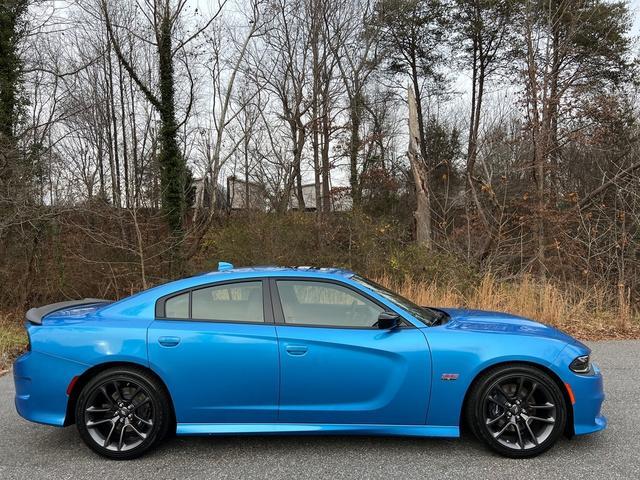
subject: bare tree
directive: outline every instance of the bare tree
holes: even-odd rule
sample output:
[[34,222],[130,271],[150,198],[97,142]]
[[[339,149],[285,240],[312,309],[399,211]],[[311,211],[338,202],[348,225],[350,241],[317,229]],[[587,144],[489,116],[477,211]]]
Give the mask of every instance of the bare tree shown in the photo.
[[[175,234],[182,230],[182,222],[186,207],[185,196],[185,160],[181,154],[177,138],[178,130],[187,119],[192,101],[190,97],[184,120],[178,121],[176,111],[175,62],[177,55],[184,55],[185,47],[214,22],[215,18],[221,13],[224,3],[219,4],[217,9],[207,22],[191,34],[186,34],[181,38],[175,38],[181,22],[181,15],[186,8],[187,0],[146,0],[141,12],[151,28],[152,35],[146,38],[136,35],[137,39],[154,47],[157,55],[157,90],[147,82],[130,62],[130,56],[125,53],[118,31],[125,29],[126,19],[122,17],[122,12],[117,12],[121,15],[112,20],[113,14],[106,0],[101,0],[101,10],[112,46],[121,64],[148,100],[159,113],[161,125],[159,134],[160,140],[159,164],[161,175],[162,205],[170,228]],[[126,16],[132,13],[124,11]]]
[[293,156],[294,174],[288,179],[278,210],[283,211],[287,208],[292,191],[296,193],[298,208],[304,210],[305,204],[302,188],[302,159],[309,128],[309,119],[307,114],[311,106],[307,98],[307,92],[309,85],[310,40],[304,17],[304,0],[280,0],[273,4],[269,22],[265,26],[266,30],[264,35],[265,57],[253,60],[254,67],[260,74],[261,80],[267,90],[277,98],[280,104],[279,115],[286,123]]
[[354,206],[359,206],[362,194],[359,177],[364,169],[360,160],[362,148],[361,129],[367,107],[366,102],[366,88],[370,78],[377,70],[380,60],[378,49],[379,42],[377,25],[373,21],[373,13],[372,2],[368,0],[356,1],[346,0],[340,4],[343,9],[335,17],[339,23],[336,27],[338,37],[335,43],[335,53],[340,74],[348,100],[349,124],[349,178],[353,202]]
[[419,156],[416,160],[423,162],[422,167],[413,173],[420,176],[416,179],[416,186],[424,191],[422,198],[425,204],[423,208],[419,208],[420,216],[416,218],[417,241],[429,249],[433,246],[432,218],[431,171],[434,166],[429,157],[426,140],[426,117],[423,103],[427,97],[424,81],[432,85],[443,80],[440,69],[444,61],[445,9],[445,5],[438,0],[424,2],[413,0],[383,0],[376,5],[376,16],[375,23],[380,30],[380,42],[384,47],[389,58],[387,68],[392,74],[403,74],[408,76],[415,100],[416,128],[415,132]]
[[[616,3],[559,1],[548,4],[526,3],[518,18],[517,28],[521,31],[521,47],[517,52],[521,56],[524,85],[524,99],[532,148],[532,170],[536,188],[535,236],[537,245],[536,262],[540,275],[546,275],[546,252],[545,217],[547,209],[547,178],[550,166],[556,165],[563,140],[560,136],[561,114],[566,107],[567,114],[581,105],[576,100],[594,89],[605,89],[621,80],[625,72],[625,55],[628,50],[628,41],[622,33],[626,29],[625,5]],[[563,136],[568,139],[580,126],[565,123]]]

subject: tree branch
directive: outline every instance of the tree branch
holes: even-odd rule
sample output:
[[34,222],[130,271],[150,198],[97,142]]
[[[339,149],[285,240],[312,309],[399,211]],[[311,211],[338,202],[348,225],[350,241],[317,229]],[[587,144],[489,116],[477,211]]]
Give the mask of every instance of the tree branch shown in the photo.
[[225,5],[227,0],[218,3],[218,8],[216,12],[212,16],[206,24],[191,35],[186,39],[180,42],[173,50],[172,55],[174,55],[183,48],[190,42],[198,36],[210,26],[213,22],[220,14],[222,10]]
[[581,209],[588,205],[599,195],[612,186],[620,179],[634,172],[635,170],[640,169],[640,160],[639,162],[634,163],[628,167],[622,170],[615,175],[609,180],[602,184],[602,185],[591,192],[576,205],[576,209]]
[[116,54],[119,60],[127,72],[138,86],[152,105],[159,110],[161,109],[161,102],[141,80],[131,65],[124,56],[116,39],[108,11],[107,5],[105,0],[102,0],[101,5],[109,38]]

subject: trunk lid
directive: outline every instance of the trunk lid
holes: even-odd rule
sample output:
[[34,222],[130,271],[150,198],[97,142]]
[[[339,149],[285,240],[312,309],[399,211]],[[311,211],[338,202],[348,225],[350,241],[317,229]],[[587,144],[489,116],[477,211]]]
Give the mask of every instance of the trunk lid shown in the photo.
[[81,317],[93,312],[104,305],[111,303],[111,300],[88,298],[78,300],[74,300],[55,303],[29,309],[26,313],[26,320],[35,325],[41,325],[44,317],[53,313],[58,316],[75,317]]

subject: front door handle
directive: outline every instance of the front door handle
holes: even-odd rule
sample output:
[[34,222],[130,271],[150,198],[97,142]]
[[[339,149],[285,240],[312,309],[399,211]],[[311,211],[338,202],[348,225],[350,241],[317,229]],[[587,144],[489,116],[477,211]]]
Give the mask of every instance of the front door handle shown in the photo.
[[294,356],[302,356],[306,354],[308,350],[308,347],[303,345],[288,345],[285,347],[288,354]]
[[163,336],[158,338],[158,341],[160,345],[167,347],[173,347],[178,345],[180,341],[180,337],[170,336]]

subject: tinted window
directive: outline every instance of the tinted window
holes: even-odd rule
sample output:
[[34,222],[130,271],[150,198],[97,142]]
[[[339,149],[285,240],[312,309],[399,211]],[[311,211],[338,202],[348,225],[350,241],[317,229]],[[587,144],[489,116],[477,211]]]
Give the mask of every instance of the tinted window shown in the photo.
[[186,319],[189,318],[189,292],[173,297],[167,300],[165,304],[165,316],[168,318]]
[[417,305],[409,300],[390,290],[368,279],[355,275],[351,279],[359,283],[372,290],[381,296],[402,308],[427,325],[432,325],[440,319],[442,314],[427,307],[422,307]]
[[338,326],[345,327],[373,327],[383,309],[372,301],[348,288],[339,285],[323,282],[278,280],[277,284],[286,324]]
[[262,287],[262,281],[256,281],[214,286],[192,291],[192,318],[199,320],[238,321],[239,322],[264,322]]

